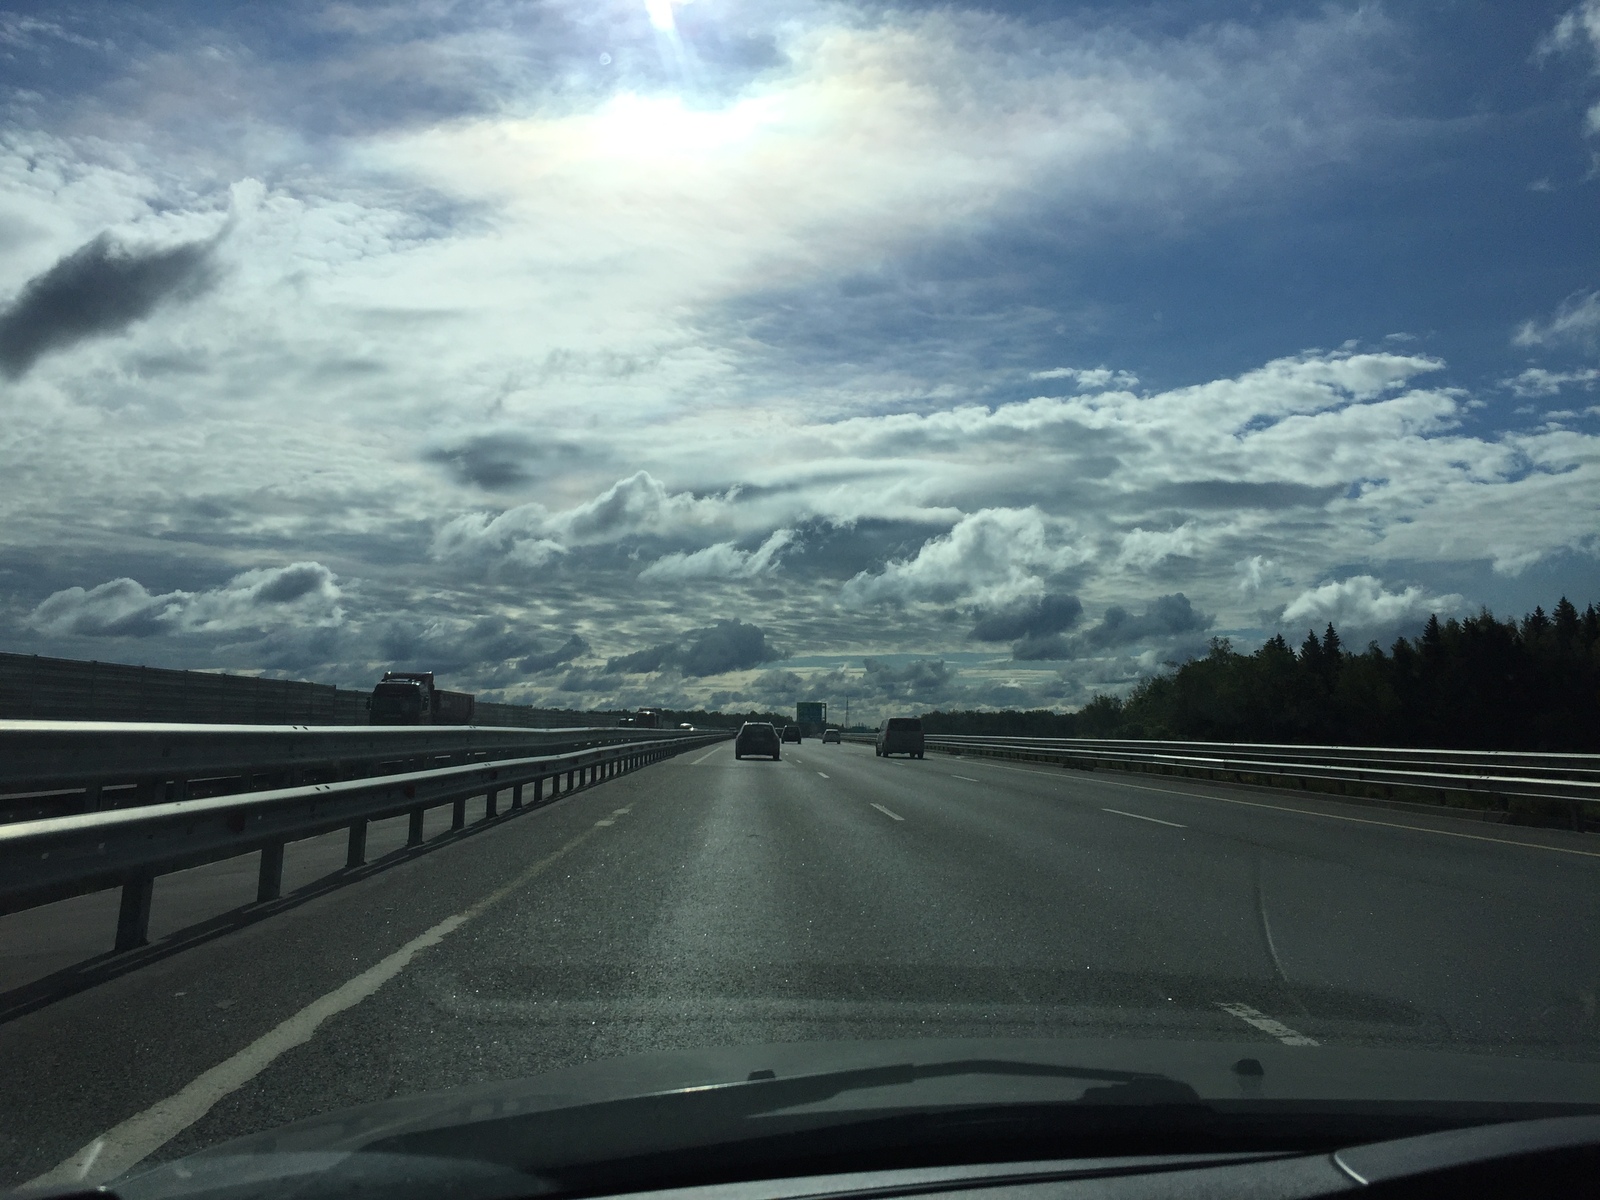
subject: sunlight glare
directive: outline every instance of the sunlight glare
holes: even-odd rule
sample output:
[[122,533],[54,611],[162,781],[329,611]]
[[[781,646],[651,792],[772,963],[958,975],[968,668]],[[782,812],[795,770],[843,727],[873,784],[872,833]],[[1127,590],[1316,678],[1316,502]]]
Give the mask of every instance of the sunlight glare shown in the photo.
[[646,10],[651,24],[658,32],[669,33],[675,31],[675,19],[673,11],[673,0],[644,0]]
[[714,151],[745,140],[771,119],[770,105],[758,99],[746,99],[724,110],[700,111],[687,108],[678,96],[650,97],[626,94],[615,97],[596,118],[594,129],[599,146],[614,153],[641,158]]

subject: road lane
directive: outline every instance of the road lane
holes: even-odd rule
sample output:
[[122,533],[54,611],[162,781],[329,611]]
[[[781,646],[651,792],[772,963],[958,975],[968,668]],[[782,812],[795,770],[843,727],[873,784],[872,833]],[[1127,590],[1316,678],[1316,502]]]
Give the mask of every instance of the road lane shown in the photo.
[[[949,819],[968,819],[973,837],[995,832],[1008,817],[1028,815],[1013,836],[1051,823],[1050,811],[1113,807],[1186,826],[1183,842],[1150,842],[1145,860],[1160,864],[1154,901],[1189,903],[1225,878],[1231,895],[1255,895],[1258,927],[1299,1008],[1316,1007],[1317,989],[1346,989],[1383,1004],[1408,1006],[1460,1039],[1490,1045],[1594,1038],[1600,975],[1600,849],[1593,838],[1556,831],[1494,826],[1409,812],[1401,814],[1310,797],[1204,784],[1191,780],[1139,783],[1114,774],[995,764],[968,757],[962,764],[986,779],[966,805],[955,805]],[[957,782],[948,771],[920,773],[929,763],[893,761],[901,768],[858,784],[938,806]],[[852,764],[879,765],[866,748],[853,747]],[[1100,820],[1134,826],[1123,817],[1102,813]],[[1101,831],[1067,836],[1115,837]]]
[[1186,784],[1181,794],[1076,772],[964,762],[877,760],[866,747],[807,745],[778,762],[734,759],[727,745],[625,776],[0,1027],[0,1077],[30,1081],[0,1100],[0,1159],[34,1175],[193,1080],[453,914],[474,908],[552,848],[585,839],[539,879],[511,891],[244,1083],[159,1151],[164,1156],[341,1105],[480,1079],[514,1077],[598,1057],[674,1047],[821,1038],[983,1034],[1297,1038],[1315,1042],[1452,1046],[1600,1058],[1594,1010],[1597,860],[1224,802],[1270,794]]

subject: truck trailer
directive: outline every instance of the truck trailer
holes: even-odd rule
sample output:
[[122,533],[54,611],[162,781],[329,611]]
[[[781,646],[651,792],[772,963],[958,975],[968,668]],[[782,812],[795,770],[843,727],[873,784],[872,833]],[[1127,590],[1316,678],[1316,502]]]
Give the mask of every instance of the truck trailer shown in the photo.
[[799,702],[796,706],[796,722],[805,737],[820,738],[827,725],[827,704],[823,702]]
[[473,723],[475,712],[475,695],[436,688],[433,672],[386,672],[374,689],[369,706],[369,723],[375,725],[468,725]]

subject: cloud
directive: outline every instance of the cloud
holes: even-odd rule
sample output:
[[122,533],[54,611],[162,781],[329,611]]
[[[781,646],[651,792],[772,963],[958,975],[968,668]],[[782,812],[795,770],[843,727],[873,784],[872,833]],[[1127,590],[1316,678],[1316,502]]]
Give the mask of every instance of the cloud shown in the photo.
[[[1564,14],[1538,48],[1537,55],[1542,57],[1558,51],[1569,50],[1584,44],[1600,69],[1600,0],[1582,0],[1584,1]],[[1588,108],[1585,121],[1585,133],[1600,134],[1600,102]]]
[[981,615],[969,635],[974,640],[989,642],[1011,641],[1019,638],[1055,634],[1070,628],[1081,618],[1083,607],[1077,596],[1049,593],[1011,609]]
[[1180,592],[1156,597],[1146,605],[1143,614],[1134,614],[1120,605],[1109,606],[1099,623],[1069,638],[1058,635],[1026,637],[1014,647],[1013,657],[1019,661],[1066,660],[1146,641],[1169,641],[1182,635],[1199,633],[1211,627],[1215,618],[1196,609],[1186,595]]
[[604,670],[609,674],[645,674],[676,667],[689,677],[704,677],[753,667],[783,657],[767,643],[765,630],[737,619],[721,619],[709,627],[693,630],[676,640],[610,659]]
[[1462,609],[1466,601],[1459,594],[1431,595],[1418,586],[1410,586],[1399,592],[1388,591],[1378,579],[1370,575],[1357,575],[1342,581],[1331,581],[1302,592],[1285,607],[1281,619],[1283,626],[1293,627],[1303,624],[1315,627],[1330,623],[1356,630],[1384,629],[1406,622],[1417,622],[1436,612],[1448,613]]
[[1566,386],[1577,385],[1587,390],[1593,390],[1600,379],[1600,368],[1590,368],[1563,372],[1551,371],[1540,368],[1527,368],[1517,375],[1501,380],[1502,385],[1521,398],[1536,398],[1558,395]]
[[550,651],[535,652],[524,657],[519,664],[519,669],[526,674],[543,672],[565,664],[588,653],[591,648],[588,642],[578,634],[573,634],[562,644]]
[[841,593],[842,602],[852,606],[920,601],[947,602],[969,598],[983,607],[1008,607],[1045,593],[1044,577],[1084,562],[1084,551],[1067,541],[1067,526],[1061,521],[1047,517],[1038,507],[988,508],[962,518],[948,533],[926,542],[912,559],[890,561],[880,573],[861,572],[846,583]]
[[877,657],[867,657],[863,662],[865,688],[872,696],[887,698],[932,699],[942,696],[950,687],[956,675],[955,669],[942,660],[918,659],[898,665]]
[[673,492],[644,469],[617,482],[596,497],[569,509],[553,513],[537,502],[514,507],[497,514],[478,512],[464,514],[444,524],[434,537],[432,549],[436,559],[489,566],[540,567],[573,548],[615,541],[633,535],[679,533],[709,524],[726,510],[726,497],[699,498],[688,492]]
[[1514,344],[1522,346],[1573,345],[1592,350],[1600,343],[1600,291],[1584,293],[1576,293],[1565,300],[1547,321],[1527,320],[1519,327],[1513,339]]
[[148,637],[161,634],[222,634],[243,631],[261,631],[279,626],[320,627],[339,625],[344,619],[340,590],[333,572],[317,562],[298,562],[282,568],[252,570],[239,574],[221,588],[199,592],[175,591],[154,595],[132,578],[119,578],[89,589],[74,587],[58,591],[36,605],[26,621],[31,628],[47,634],[95,637]]
[[488,490],[506,489],[529,481],[534,477],[529,464],[551,450],[523,433],[506,432],[473,436],[453,444],[429,449],[423,453],[424,460],[444,465],[458,481]]
[[1199,543],[1194,522],[1187,521],[1173,530],[1148,530],[1136,528],[1123,537],[1119,558],[1120,563],[1142,570],[1149,570],[1174,557],[1189,558],[1196,553]]
[[131,248],[102,233],[30,280],[0,313],[0,372],[15,380],[24,374],[47,352],[63,349],[91,337],[121,332],[167,303],[196,297],[214,284],[217,274],[214,261],[215,237],[161,248]]
[[1267,586],[1277,571],[1278,565],[1273,559],[1257,554],[1235,564],[1238,574],[1237,589],[1247,597],[1256,595]]
[[701,579],[750,579],[771,571],[778,565],[780,552],[795,539],[795,530],[781,529],[768,536],[754,551],[739,550],[734,542],[718,543],[695,552],[669,554],[653,562],[640,573],[640,580],[683,581]]
[[1031,373],[1029,379],[1035,381],[1066,379],[1073,381],[1079,390],[1098,390],[1110,387],[1129,389],[1138,385],[1139,377],[1122,370],[1113,370],[1104,367],[1088,369],[1060,367]]

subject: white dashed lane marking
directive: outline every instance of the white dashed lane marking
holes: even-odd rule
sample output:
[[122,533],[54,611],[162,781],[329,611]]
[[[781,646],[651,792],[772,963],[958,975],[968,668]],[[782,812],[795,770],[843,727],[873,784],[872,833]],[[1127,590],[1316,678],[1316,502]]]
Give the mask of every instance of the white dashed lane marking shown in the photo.
[[1230,1014],[1277,1039],[1285,1045],[1298,1046],[1315,1046],[1319,1044],[1313,1039],[1305,1036],[1248,1005],[1236,1002],[1218,1002],[1218,1006]]
[[830,778],[826,773],[819,771],[816,773],[821,777],[825,779]]
[[950,777],[953,778],[969,782],[977,783],[981,783],[982,781],[974,778],[952,774]]
[[880,804],[874,803],[870,805],[895,821],[900,822],[906,819],[893,812]]
[[703,763],[718,751],[721,747],[715,747],[691,762],[689,765],[699,765]]
[[1184,825],[1138,814],[1104,807],[1102,811],[1114,814],[1177,828],[1187,828]]

